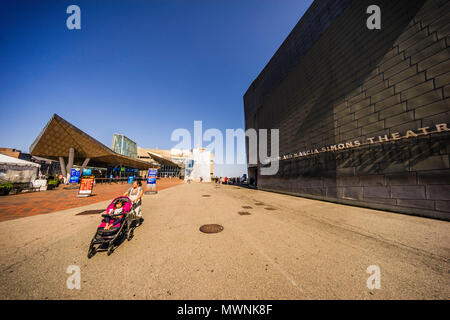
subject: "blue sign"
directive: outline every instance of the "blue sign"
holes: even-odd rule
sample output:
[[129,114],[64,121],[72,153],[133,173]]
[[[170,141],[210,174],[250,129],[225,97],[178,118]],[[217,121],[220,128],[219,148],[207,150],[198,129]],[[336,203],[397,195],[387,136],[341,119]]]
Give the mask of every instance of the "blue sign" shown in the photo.
[[128,178],[128,182],[129,184],[133,183],[134,178],[135,177],[131,176],[129,177]]
[[83,176],[91,176],[92,174],[92,169],[88,168],[90,169],[84,169],[83,172]]
[[71,174],[70,178],[69,183],[77,183],[79,182],[80,174],[80,170],[75,169],[71,169]]
[[147,185],[155,185],[156,183],[157,171],[158,170],[153,168],[148,170],[147,181]]

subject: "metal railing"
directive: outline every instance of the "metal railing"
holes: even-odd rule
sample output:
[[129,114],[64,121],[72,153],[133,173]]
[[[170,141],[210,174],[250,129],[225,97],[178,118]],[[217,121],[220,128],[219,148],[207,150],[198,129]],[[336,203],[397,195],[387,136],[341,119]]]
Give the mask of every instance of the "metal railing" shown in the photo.
[[[94,178],[95,183],[98,184],[115,184],[128,183],[128,177],[122,177],[120,178]],[[134,179],[140,181],[145,181],[145,178],[138,177]]]

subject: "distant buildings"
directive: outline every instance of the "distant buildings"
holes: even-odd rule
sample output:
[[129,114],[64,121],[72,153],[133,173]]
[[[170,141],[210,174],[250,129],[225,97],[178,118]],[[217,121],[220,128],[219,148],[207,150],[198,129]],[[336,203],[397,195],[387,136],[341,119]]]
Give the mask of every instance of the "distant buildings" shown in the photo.
[[138,150],[138,158],[141,160],[146,161],[153,164],[157,164],[159,166],[158,173],[158,177],[179,177],[184,178],[184,171],[182,175],[181,168],[183,167],[176,162],[172,161],[170,154],[170,150],[146,149],[138,147],[137,152]]
[[18,159],[29,161],[31,160],[31,155],[27,153],[24,153],[20,150],[12,148],[0,148],[0,154],[2,154]]
[[62,175],[68,182],[73,170],[83,172],[86,168],[91,168],[94,176],[98,178],[125,178],[133,175],[145,177],[149,168],[158,168],[158,177],[176,177],[198,181],[210,182],[214,167],[214,155],[204,149],[182,150],[167,150],[138,148],[135,142],[121,134],[114,134],[111,149],[101,143],[60,117],[55,113],[30,147],[30,154],[11,148],[0,148],[0,153],[16,159],[35,162],[40,165],[39,175],[56,177]]
[[[122,153],[115,152],[70,123],[59,116],[54,114],[30,147],[30,154],[34,157],[40,157],[59,162],[60,172],[68,181],[72,173],[72,169],[78,169],[82,172],[86,168],[100,168],[96,176],[105,178],[114,177],[124,178],[130,175],[134,175],[141,170],[145,172],[147,169],[155,166],[143,161],[138,160],[135,143],[125,137],[118,136],[113,143]],[[132,155],[132,156],[125,155],[124,153]]]
[[214,166],[214,155],[203,148],[197,148],[190,150],[170,149],[172,150],[150,149],[138,148],[138,156],[140,160],[158,163],[160,164],[160,168],[158,171],[158,177],[178,177],[195,181],[210,182],[213,174]]

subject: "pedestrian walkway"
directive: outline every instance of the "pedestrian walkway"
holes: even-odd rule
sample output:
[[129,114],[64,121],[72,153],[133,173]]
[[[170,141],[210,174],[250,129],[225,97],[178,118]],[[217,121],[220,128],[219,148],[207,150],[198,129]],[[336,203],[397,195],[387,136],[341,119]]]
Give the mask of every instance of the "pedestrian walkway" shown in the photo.
[[[87,255],[90,242],[101,219],[100,214],[76,215],[82,210],[104,209],[109,203],[104,202],[48,214],[0,222],[0,272],[3,276],[0,282],[0,299],[303,299],[448,299],[450,295],[449,262],[450,226],[448,222],[301,198],[226,185],[216,186],[210,183],[191,183],[169,188],[155,195],[144,195],[142,206],[144,223],[136,228],[132,240],[121,243],[111,255],[101,251],[88,260]],[[67,288],[68,266],[79,266],[81,275],[81,288],[73,291]],[[367,288],[368,266],[379,268],[381,277],[381,289]],[[204,233],[199,230],[204,224],[219,224],[219,233]],[[105,286],[105,270],[112,270],[119,278]]]
[[[13,219],[35,215],[44,214],[87,205],[111,199],[124,193],[130,186],[130,184],[124,183],[114,184],[96,184],[93,189],[93,196],[87,197],[77,197],[78,189],[66,190],[62,184],[55,190],[27,193],[5,196],[0,197],[1,208],[0,213],[0,222]],[[163,178],[157,180],[157,190],[162,190],[185,182],[179,179],[169,179]],[[142,186],[146,188],[145,181]]]

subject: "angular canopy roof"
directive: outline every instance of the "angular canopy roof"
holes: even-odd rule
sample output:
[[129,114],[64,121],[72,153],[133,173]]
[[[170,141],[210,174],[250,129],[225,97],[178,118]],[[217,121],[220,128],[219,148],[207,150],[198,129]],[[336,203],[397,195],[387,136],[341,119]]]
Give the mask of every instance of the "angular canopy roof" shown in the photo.
[[86,158],[90,158],[89,166],[95,166],[100,167],[120,165],[143,170],[157,166],[147,162],[119,154],[115,152],[73,125],[68,122],[55,113],[30,147],[30,155],[42,157],[58,161],[60,156],[67,157],[71,147],[75,149],[75,153],[74,164],[81,165]]
[[[138,148],[138,155],[141,157],[148,157],[161,164],[172,167],[178,167],[180,166],[176,163],[172,161],[167,157],[167,153],[171,154],[170,153],[170,151],[166,150],[158,150],[157,149],[158,153],[151,149]],[[161,153],[165,153],[166,154],[161,154]]]

